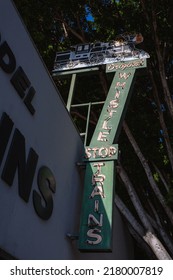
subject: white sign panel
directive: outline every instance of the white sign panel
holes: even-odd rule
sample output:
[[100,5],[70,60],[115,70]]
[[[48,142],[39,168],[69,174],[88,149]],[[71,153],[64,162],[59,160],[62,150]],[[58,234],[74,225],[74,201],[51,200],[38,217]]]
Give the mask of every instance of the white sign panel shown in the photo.
[[0,7],[0,248],[15,257],[21,259],[54,259],[73,258],[69,249],[69,243],[66,239],[66,233],[77,231],[76,215],[80,210],[80,176],[75,162],[81,161],[83,150],[83,144],[60,97],[33,44],[13,5],[11,0],[0,0]]

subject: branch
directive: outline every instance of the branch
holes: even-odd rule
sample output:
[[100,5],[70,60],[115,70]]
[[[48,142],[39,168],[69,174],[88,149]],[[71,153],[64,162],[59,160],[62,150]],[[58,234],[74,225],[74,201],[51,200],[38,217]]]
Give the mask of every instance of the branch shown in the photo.
[[151,170],[147,161],[143,155],[132,134],[125,121],[123,123],[123,127],[126,134],[134,150],[140,161],[142,165],[152,188],[155,194],[165,211],[170,220],[170,221],[173,226],[173,213],[169,207],[167,205],[165,199],[161,193],[153,177]]
[[104,93],[105,96],[107,96],[108,92],[108,86],[106,78],[105,72],[102,71],[104,70],[100,70],[99,73],[99,75],[101,83]]
[[156,256],[155,255],[149,246],[143,239],[144,238],[140,238],[142,237],[138,235],[130,224],[129,223],[128,228],[130,232],[130,233],[138,245],[138,247],[142,249],[146,254],[149,258],[151,260],[156,260]]
[[172,255],[173,255],[173,244],[170,238],[167,234],[165,230],[163,228],[159,220],[159,225],[158,222],[159,218],[155,210],[156,217],[156,221],[148,214],[147,213],[148,218],[155,229],[160,235],[162,238],[167,247]]
[[166,190],[169,194],[170,188],[170,187],[167,183],[164,177],[159,169],[154,163],[155,162],[152,163],[157,173],[158,173],[160,178],[162,182],[165,187]]
[[149,69],[149,72],[152,83],[153,89],[153,93],[158,110],[158,114],[161,127],[163,131],[163,134],[168,155],[172,169],[173,171],[173,153],[170,140],[169,135],[165,122],[163,112],[161,110],[161,103],[159,97],[157,86],[154,78],[153,73],[151,69]]
[[115,203],[115,204],[120,211],[121,213],[126,219],[133,228],[138,234],[139,236],[143,237],[144,233],[145,235],[145,231],[144,229],[137,221],[125,205],[117,194],[116,193],[114,201]]
[[148,231],[144,237],[144,239],[147,243],[152,249],[156,256],[159,260],[170,260],[172,259],[166,250],[163,245],[157,237],[153,233],[149,232]]
[[68,33],[70,32],[78,39],[83,43],[86,43],[85,38],[82,37],[84,36],[82,36],[72,28],[69,25],[64,18],[63,13],[64,12],[59,13],[59,12],[60,11],[56,12],[56,19],[61,22],[65,35],[65,37],[68,37]]
[[68,25],[64,20],[63,23],[66,28],[66,30],[70,32],[78,39],[83,43],[86,43],[85,38],[82,37],[84,36],[82,36]]
[[173,103],[172,101],[170,92],[166,78],[165,69],[163,58],[161,53],[159,37],[158,38],[158,33],[157,18],[155,9],[157,4],[154,4],[157,2],[153,1],[152,2],[152,6],[151,17],[150,19],[149,14],[147,10],[147,6],[145,2],[147,2],[144,0],[140,0],[141,5],[144,12],[144,14],[148,24],[150,25],[151,29],[151,35],[153,36],[154,44],[155,42],[155,47],[157,58],[158,63],[157,64],[159,69],[159,73],[162,85],[164,96],[165,101],[168,107],[171,118],[173,119]]
[[83,30],[81,27],[79,16],[77,14],[76,21],[77,19],[77,24],[81,34],[82,34],[82,37],[84,41],[82,41],[86,43],[87,40],[86,40],[84,31]]
[[139,217],[141,222],[146,230],[149,230],[153,232],[153,229],[147,217],[144,209],[133,186],[127,174],[121,165],[118,165],[121,167],[117,169],[117,170],[124,184],[129,195],[134,206]]
[[[69,112],[72,114],[70,115],[74,115],[77,116],[81,119],[85,120],[86,122],[87,118],[86,117],[78,112],[74,111]],[[90,120],[89,123],[95,125],[96,125],[97,122]]]
[[[155,43],[155,47],[158,61],[158,64],[160,77],[162,84],[164,95],[165,100],[167,104],[170,114],[173,120],[173,103],[171,97],[170,91],[168,86],[166,78],[165,69],[163,58],[161,53],[159,37],[158,36],[157,25],[157,21],[155,9],[152,10],[152,15],[153,33]],[[154,7],[154,3],[153,1],[153,5]]]
[[150,17],[149,17],[145,3],[145,0],[140,0],[141,6],[142,6],[142,10],[144,13],[147,23],[150,25]]
[[115,197],[115,203],[118,208],[123,215],[130,224],[134,229],[143,239],[149,246],[158,259],[163,260],[171,260],[171,258],[167,251],[166,250],[163,245],[160,241],[156,236],[156,235],[147,230],[146,234],[144,230],[141,226],[136,220],[118,196],[117,194]]

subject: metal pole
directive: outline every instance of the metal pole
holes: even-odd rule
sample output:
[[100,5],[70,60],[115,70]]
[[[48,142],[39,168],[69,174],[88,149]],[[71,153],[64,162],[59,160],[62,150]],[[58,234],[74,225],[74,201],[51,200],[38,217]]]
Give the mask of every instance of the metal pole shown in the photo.
[[86,147],[88,133],[89,123],[91,108],[91,103],[89,103],[88,106],[87,120],[86,125],[85,139],[84,144]]
[[72,74],[71,82],[69,92],[67,103],[67,110],[70,111],[72,101],[73,97],[74,89],[75,88],[76,74]]

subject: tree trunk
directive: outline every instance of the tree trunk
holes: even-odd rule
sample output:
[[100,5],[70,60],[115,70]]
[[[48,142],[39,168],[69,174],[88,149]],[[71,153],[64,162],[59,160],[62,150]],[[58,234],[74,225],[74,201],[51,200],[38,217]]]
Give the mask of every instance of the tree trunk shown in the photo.
[[163,175],[157,166],[153,163],[152,163],[157,173],[158,173],[161,180],[163,184],[164,185],[167,192],[168,194],[170,190],[170,187],[168,183],[166,181]]
[[126,219],[133,228],[138,234],[138,235],[142,237],[145,233],[144,229],[138,222],[134,217],[126,206],[117,194],[115,196],[115,201],[114,199],[115,204],[120,211],[121,213]]
[[143,167],[148,179],[153,190],[156,196],[159,200],[162,206],[170,220],[170,221],[173,226],[173,213],[170,208],[166,205],[166,202],[157,185],[154,179],[151,171],[146,159],[144,157],[136,142],[129,129],[127,125],[124,120],[123,127],[125,132],[131,144]]
[[173,153],[172,149],[168,132],[164,119],[163,112],[161,110],[161,104],[159,98],[159,96],[155,80],[153,76],[153,74],[151,70],[149,70],[149,72],[153,87],[153,92],[157,106],[157,109],[159,117],[160,124],[163,131],[163,134],[167,151],[170,163],[173,171]]
[[161,237],[164,242],[165,245],[166,243],[166,246],[168,249],[172,257],[173,255],[173,244],[170,238],[165,231],[162,226],[157,224],[156,222],[153,218],[152,219],[150,215],[147,215],[149,220],[150,220],[150,221],[152,225],[154,229],[155,227],[155,230]]
[[156,3],[152,1],[152,5],[151,18],[147,10],[147,6],[146,1],[142,0],[140,0],[143,12],[144,12],[145,17],[148,24],[151,28],[151,34],[152,34],[156,52],[157,58],[157,63],[158,65],[160,78],[162,85],[165,101],[168,107],[169,112],[172,119],[173,121],[173,103],[171,97],[170,91],[167,83],[165,71],[164,62],[161,53],[160,46],[160,42],[158,37],[157,22],[156,17],[156,13],[155,9],[157,5],[154,4]]
[[133,204],[140,219],[145,229],[148,230],[153,231],[152,227],[147,217],[144,209],[133,186],[127,174],[121,165],[119,163],[119,166],[117,170],[118,173],[125,186],[128,193]]
[[152,249],[156,256],[159,260],[170,260],[172,259],[168,253],[165,249],[164,247],[157,237],[152,233],[148,231],[143,237],[146,242],[150,247]]
[[130,233],[140,249],[144,252],[145,252],[146,256],[149,256],[147,257],[151,260],[155,260],[157,259],[155,255],[147,243],[145,242],[144,241],[142,237],[138,235],[130,224],[128,224],[128,228]]
[[132,227],[142,238],[149,246],[152,250],[156,256],[158,260],[171,260],[171,258],[167,251],[166,250],[163,245],[158,239],[155,235],[155,234],[150,232],[150,231],[145,232],[141,225],[138,223],[134,217],[130,212],[125,205],[118,196],[117,194],[115,197],[115,203],[117,207]]

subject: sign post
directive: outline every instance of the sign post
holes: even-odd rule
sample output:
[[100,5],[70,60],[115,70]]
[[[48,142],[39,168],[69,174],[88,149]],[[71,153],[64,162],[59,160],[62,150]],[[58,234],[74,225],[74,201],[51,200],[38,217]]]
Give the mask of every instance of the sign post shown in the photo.
[[80,227],[79,246],[79,250],[84,251],[111,251],[111,243],[113,198],[115,179],[115,161],[118,157],[118,145],[112,144],[117,140],[120,129],[127,106],[130,97],[136,69],[146,67],[146,59],[139,59],[139,60],[117,63],[108,64],[106,72],[115,72],[113,80],[96,127],[89,147],[86,147],[85,152],[86,169],[84,187],[84,192]]
[[[85,153],[86,170],[84,186],[84,193],[80,225],[79,246],[79,250],[84,251],[111,251],[112,214],[113,206],[113,200],[115,169],[115,161],[118,156],[118,145],[116,145],[121,126],[130,97],[136,69],[142,68],[146,68],[146,59],[149,58],[149,54],[142,50],[137,49],[136,45],[142,42],[143,38],[141,34],[130,33],[128,34],[121,34],[111,42],[103,42],[88,44],[81,44],[74,46],[72,51],[57,52],[54,65],[53,76],[68,74],[74,74],[98,69],[102,65],[106,65],[106,73],[115,73],[113,80],[92,138],[89,146],[85,148]],[[72,76],[71,85],[67,107],[70,110],[74,86],[74,80],[77,76]],[[91,103],[88,103],[88,111],[86,128],[84,145],[86,143]]]

